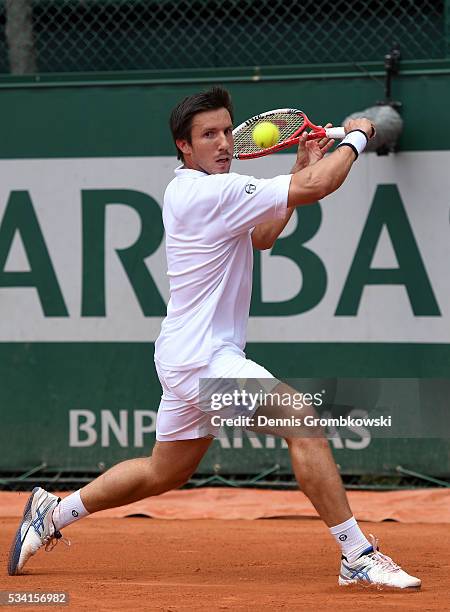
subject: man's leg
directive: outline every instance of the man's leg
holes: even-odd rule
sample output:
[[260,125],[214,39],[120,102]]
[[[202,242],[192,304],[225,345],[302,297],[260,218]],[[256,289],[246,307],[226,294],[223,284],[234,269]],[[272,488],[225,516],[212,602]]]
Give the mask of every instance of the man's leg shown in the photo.
[[327,439],[320,437],[294,437],[286,440],[289,449],[292,465],[296,479],[324,522],[330,527],[342,523],[350,518],[352,514],[342,482]]
[[[407,574],[389,558],[378,551],[376,539],[369,543],[352,514],[343,485],[326,436],[320,427],[309,428],[288,425],[279,427],[254,427],[253,430],[283,437],[287,442],[296,479],[341,548],[342,553],[341,568],[338,583],[343,586],[362,582],[401,588],[420,587],[421,580]],[[289,417],[294,416],[290,408],[295,405],[292,400],[288,405],[280,405],[271,399],[257,410],[256,416],[261,415],[272,418],[287,417],[286,421],[290,423]],[[289,387],[281,383],[272,389],[282,394],[295,392]],[[306,415],[317,416],[312,407],[295,414],[304,418]]]
[[181,486],[189,480],[212,442],[212,437],[198,439],[164,442],[156,442],[151,456],[147,458],[132,459],[118,464],[113,467],[80,490],[81,499],[86,509],[90,513],[105,509],[123,505],[148,497],[160,494],[164,492]]
[[212,441],[212,437],[181,441],[168,441],[156,443],[151,457],[125,461],[116,465],[79,491],[71,494],[61,501],[58,497],[38,487],[34,489],[27,502],[22,519],[11,546],[8,561],[8,574],[13,575],[21,573],[26,561],[43,546],[49,546],[62,536],[59,530],[92,512],[127,504],[180,486],[188,480],[197,467]]
[[[322,519],[330,529],[331,534],[341,549],[342,553],[353,560],[372,547],[362,532],[352,514],[345,490],[324,431],[322,426],[290,425],[292,416],[303,419],[318,416],[313,406],[308,405],[295,409],[295,397],[299,395],[293,388],[283,383],[278,383],[267,396],[266,403],[260,406],[256,413],[257,423],[259,415],[263,415],[275,422],[282,416],[282,423],[288,422],[286,426],[261,427],[260,433],[269,433],[283,437],[288,445],[294,474],[301,488],[308,497]],[[290,397],[290,401],[285,401]]]

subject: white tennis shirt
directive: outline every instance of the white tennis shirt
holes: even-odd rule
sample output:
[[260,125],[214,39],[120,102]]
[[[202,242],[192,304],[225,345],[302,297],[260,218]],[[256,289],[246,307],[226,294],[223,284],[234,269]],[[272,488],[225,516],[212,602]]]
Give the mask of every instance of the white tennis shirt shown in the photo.
[[232,345],[241,351],[245,348],[252,284],[253,255],[250,232],[259,223],[285,218],[291,175],[283,175],[270,179],[259,179],[234,173],[209,175],[200,171],[180,167],[175,170],[175,177],[168,186],[164,194],[163,219],[166,235],[166,250],[170,291],[170,298],[160,334],[155,344],[155,358],[163,367],[173,370],[187,370],[207,365],[214,350],[225,345]]

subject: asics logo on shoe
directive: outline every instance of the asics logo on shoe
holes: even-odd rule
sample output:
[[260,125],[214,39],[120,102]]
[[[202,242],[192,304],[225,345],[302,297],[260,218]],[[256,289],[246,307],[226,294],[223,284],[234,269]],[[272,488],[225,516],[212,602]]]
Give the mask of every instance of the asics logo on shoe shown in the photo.
[[367,568],[362,568],[356,569],[349,567],[344,564],[343,563],[344,568],[351,573],[350,574],[350,575],[344,578],[352,580],[356,578],[357,579],[365,580],[371,583],[371,579],[369,577],[368,572],[370,568],[366,571],[363,571]]
[[367,572],[366,572],[362,570],[358,570],[353,573],[350,578],[352,579],[356,578],[368,581],[369,582],[371,582],[370,578]]
[[36,517],[31,523],[35,531],[40,538],[43,533],[44,527],[44,519],[49,510],[52,505],[51,501],[44,509],[41,514],[38,507],[36,510]]

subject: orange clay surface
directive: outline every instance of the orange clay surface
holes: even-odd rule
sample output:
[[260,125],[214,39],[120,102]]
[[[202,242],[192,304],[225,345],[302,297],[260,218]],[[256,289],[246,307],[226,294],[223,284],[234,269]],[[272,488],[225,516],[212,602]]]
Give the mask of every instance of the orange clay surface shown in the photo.
[[423,586],[419,591],[394,591],[337,586],[339,563],[338,549],[322,523],[316,519],[216,520],[164,520],[145,518],[92,518],[74,524],[63,531],[73,544],[68,548],[61,543],[51,552],[40,551],[26,566],[27,575],[10,577],[5,573],[9,545],[17,526],[18,518],[0,518],[0,544],[1,558],[0,589],[11,591],[69,592],[70,604],[64,607],[28,606],[0,607],[5,610],[159,610],[164,611],[199,610],[310,611],[397,610],[413,611],[450,610],[450,532],[448,524],[360,523],[366,533],[373,532],[380,538],[381,550],[390,555],[409,572],[422,578]]

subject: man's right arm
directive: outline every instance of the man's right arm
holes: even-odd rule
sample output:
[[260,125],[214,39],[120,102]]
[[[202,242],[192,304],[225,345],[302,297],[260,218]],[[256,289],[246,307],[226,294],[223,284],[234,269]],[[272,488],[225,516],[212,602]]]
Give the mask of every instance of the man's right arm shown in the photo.
[[[313,203],[332,193],[340,187],[348,175],[356,157],[354,150],[349,146],[341,146],[318,162],[293,174],[290,184],[288,198],[288,208]],[[366,119],[351,120],[345,125],[346,133],[355,130],[361,130],[370,138],[373,132],[372,123]]]

